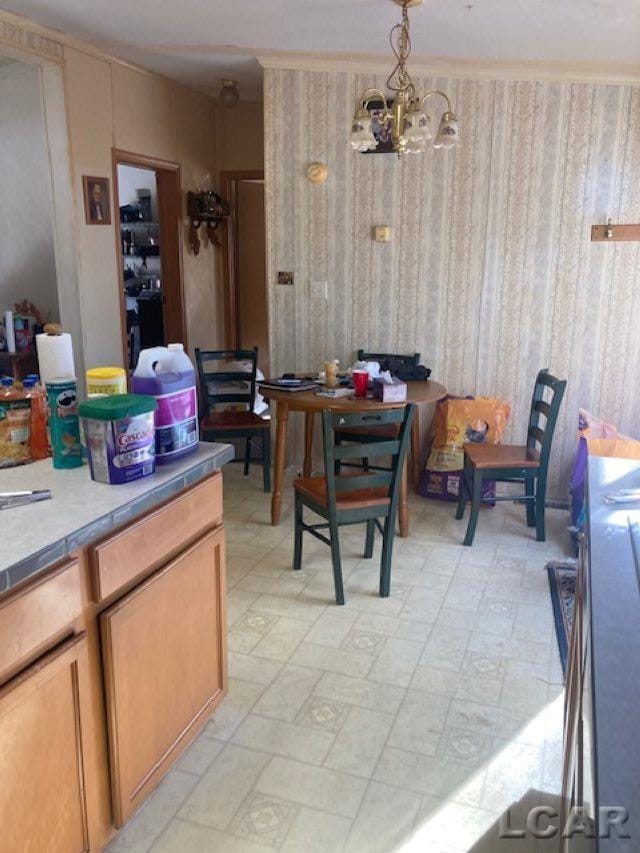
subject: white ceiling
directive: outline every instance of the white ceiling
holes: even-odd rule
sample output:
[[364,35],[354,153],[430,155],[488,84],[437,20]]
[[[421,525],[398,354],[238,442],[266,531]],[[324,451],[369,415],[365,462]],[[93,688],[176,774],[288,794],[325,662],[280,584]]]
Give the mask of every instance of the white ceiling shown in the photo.
[[[388,0],[89,0],[0,0],[5,8],[72,35],[86,39],[119,57],[200,88],[216,90],[223,75],[239,79],[243,96],[252,100],[259,95],[260,71],[255,56],[290,53],[336,54],[356,58],[360,54],[389,59],[388,31],[399,17],[400,8]],[[426,0],[422,6],[411,10],[413,54],[418,61],[440,56],[455,60],[571,62],[586,66],[619,65],[635,66],[640,72],[640,0]]]

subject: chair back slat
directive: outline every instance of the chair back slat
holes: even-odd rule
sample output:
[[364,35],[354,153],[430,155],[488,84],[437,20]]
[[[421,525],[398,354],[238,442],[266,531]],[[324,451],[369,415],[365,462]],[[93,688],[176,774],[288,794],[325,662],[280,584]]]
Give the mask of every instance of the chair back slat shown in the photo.
[[378,442],[347,444],[335,447],[334,452],[334,458],[341,461],[347,459],[351,459],[374,458],[393,455],[399,452],[400,444],[399,440],[395,439],[391,439]]
[[357,490],[367,488],[371,488],[386,487],[390,485],[392,476],[391,471],[381,471],[381,472],[347,475],[341,474],[335,477],[336,493]]
[[[397,504],[401,469],[406,455],[410,434],[410,426],[415,406],[410,404],[401,408],[368,412],[334,414],[330,411],[323,411],[323,443],[329,512],[336,514],[336,494],[350,490],[384,487],[393,509]],[[385,424],[398,424],[398,437],[378,442],[351,442],[347,445],[336,445],[335,432],[348,427],[368,427]],[[356,475],[335,475],[335,460],[366,458],[373,458],[377,456],[391,456],[391,466],[387,471],[373,470]]]
[[566,380],[559,380],[545,369],[538,373],[533,394],[527,436],[527,449],[539,451],[540,457],[540,464],[543,469],[547,466],[554,432],[560,407],[567,384]]
[[230,372],[206,371],[205,369],[204,374],[209,384],[222,384],[234,382],[244,382],[251,381],[252,371],[238,371]]
[[[196,359],[199,379],[202,414],[208,414],[213,411],[216,405],[228,403],[237,403],[244,404],[248,411],[254,412],[258,348],[249,349],[205,351],[196,348]],[[248,367],[246,371],[235,368],[231,370],[225,369],[229,362],[248,362]]]
[[534,411],[544,414],[547,419],[551,412],[551,407],[548,403],[543,400],[534,400],[533,407]]
[[533,438],[540,444],[544,443],[545,435],[545,431],[539,427],[535,426],[529,428],[529,436]]
[[358,361],[376,361],[381,362],[392,358],[402,365],[413,366],[419,366],[420,362],[420,353],[409,354],[405,355],[401,354],[385,353],[374,353],[366,352],[362,349],[358,349]]

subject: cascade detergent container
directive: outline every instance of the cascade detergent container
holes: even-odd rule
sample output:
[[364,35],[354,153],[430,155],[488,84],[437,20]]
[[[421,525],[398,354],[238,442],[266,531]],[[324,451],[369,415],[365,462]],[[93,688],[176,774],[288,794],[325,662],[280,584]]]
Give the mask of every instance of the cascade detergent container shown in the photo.
[[132,379],[133,393],[153,396],[158,404],[155,413],[155,438],[156,464],[161,465],[174,461],[194,451],[198,445],[198,414],[195,370],[182,344],[169,344],[168,347],[156,347],[142,350]]

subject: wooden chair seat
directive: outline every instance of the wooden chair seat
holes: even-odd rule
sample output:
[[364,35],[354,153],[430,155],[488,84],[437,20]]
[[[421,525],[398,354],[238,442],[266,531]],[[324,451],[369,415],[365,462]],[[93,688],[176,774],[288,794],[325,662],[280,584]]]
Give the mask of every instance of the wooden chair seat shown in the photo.
[[[388,487],[371,487],[336,493],[336,508],[340,510],[359,509],[380,506],[388,506],[390,502],[389,491]],[[327,507],[328,503],[327,482],[325,477],[319,476],[296,479],[293,484],[294,489],[315,503]],[[340,480],[340,475],[335,478],[337,486]]]
[[523,468],[538,468],[540,464],[540,454],[538,450],[524,446],[506,445],[494,445],[471,443],[464,443],[464,451],[469,461],[473,467],[482,469],[512,467]]
[[238,429],[238,430],[250,428],[270,430],[270,421],[262,418],[258,415],[252,412],[244,411],[223,411],[225,412],[212,413],[202,418],[201,427],[203,431],[225,429],[229,430]]
[[[567,383],[554,377],[546,368],[537,374],[532,400],[525,446],[503,445],[464,443],[464,467],[461,475],[456,519],[463,519],[467,496],[471,499],[471,513],[463,544],[468,547],[473,543],[480,507],[483,502],[518,500],[525,504],[527,525],[536,528],[536,540],[545,542],[545,503],[548,463],[557,416]],[[483,489],[486,481],[520,483],[524,486],[524,494],[485,495]]]

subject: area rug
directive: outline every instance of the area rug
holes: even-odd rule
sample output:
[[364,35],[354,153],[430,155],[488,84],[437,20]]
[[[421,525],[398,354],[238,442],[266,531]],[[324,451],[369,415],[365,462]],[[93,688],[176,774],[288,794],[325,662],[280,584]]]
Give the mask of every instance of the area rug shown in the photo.
[[551,593],[551,602],[553,606],[553,615],[556,626],[556,636],[558,640],[558,649],[562,663],[562,669],[566,679],[567,671],[567,659],[569,655],[569,639],[573,622],[573,605],[576,589],[576,566],[571,563],[547,563],[546,568],[549,579],[549,586]]
[[546,566],[550,588],[558,646],[564,674],[566,675],[569,641],[573,619],[576,570],[575,564],[555,562],[549,562]]

